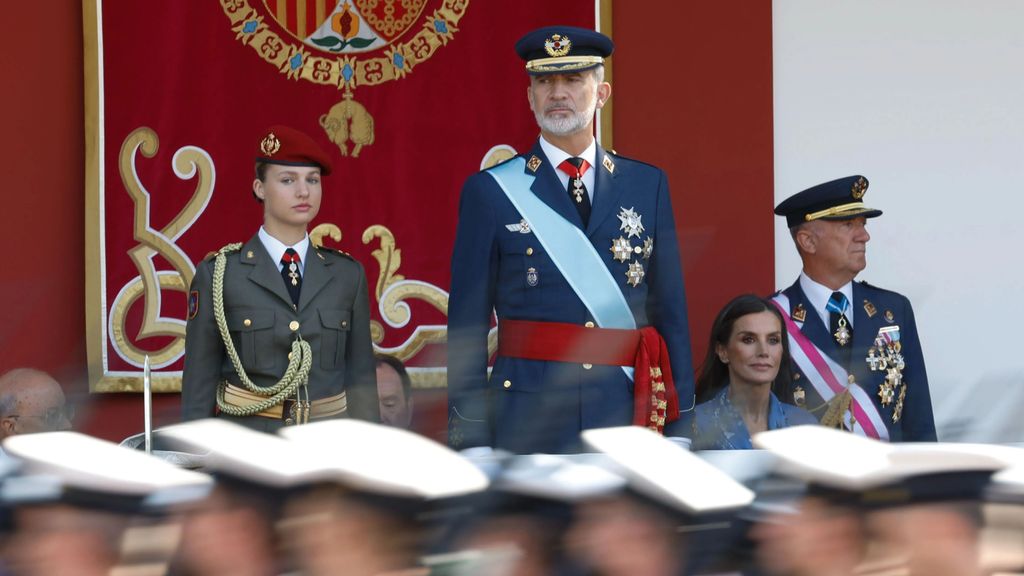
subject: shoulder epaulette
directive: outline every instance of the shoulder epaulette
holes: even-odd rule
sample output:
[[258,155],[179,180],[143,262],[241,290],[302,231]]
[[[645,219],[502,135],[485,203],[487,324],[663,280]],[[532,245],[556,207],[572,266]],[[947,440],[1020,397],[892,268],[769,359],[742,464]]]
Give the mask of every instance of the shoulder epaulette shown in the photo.
[[236,252],[240,250],[243,244],[241,243],[231,243],[222,247],[218,250],[209,252],[203,259],[204,261],[209,260],[215,257],[219,254],[228,254],[232,252]]
[[651,167],[661,171],[661,169],[657,166],[641,160],[623,155],[614,150],[610,150],[606,149],[605,151],[606,155],[612,156],[617,160],[622,160]]
[[528,160],[523,154],[517,154],[488,167],[481,170],[481,172],[486,172],[493,169],[501,166],[516,159],[521,158]]
[[339,255],[354,261],[355,259],[352,255],[342,250],[336,248],[325,246],[318,246],[314,248],[319,251],[323,250],[329,252]]
[[878,291],[898,295],[903,296],[897,292],[880,287],[869,283],[863,280],[860,280],[859,283],[866,288]]

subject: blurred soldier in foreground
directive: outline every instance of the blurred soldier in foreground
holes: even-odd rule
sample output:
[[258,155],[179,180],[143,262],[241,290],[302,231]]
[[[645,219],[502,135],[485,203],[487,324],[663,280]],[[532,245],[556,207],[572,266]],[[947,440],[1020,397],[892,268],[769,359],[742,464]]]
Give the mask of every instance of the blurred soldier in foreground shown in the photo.
[[794,502],[792,511],[768,516],[753,530],[762,567],[770,574],[791,575],[834,575],[898,573],[922,576],[969,576],[982,573],[979,550],[979,536],[982,519],[980,503],[994,473],[1024,458],[1022,451],[954,444],[894,446],[821,427],[805,426],[761,433],[754,438],[755,444],[780,458],[779,473],[807,483],[806,495]]
[[165,562],[175,542],[150,542],[138,550],[129,550],[124,539],[129,530],[162,525],[171,516],[176,508],[202,499],[212,487],[214,481],[208,475],[179,469],[157,458],[74,432],[50,432],[10,437],[4,440],[5,451],[16,460],[17,472],[3,480],[3,505],[12,511],[15,532],[8,548],[10,565],[14,574],[49,576],[59,574],[107,576],[117,566]]

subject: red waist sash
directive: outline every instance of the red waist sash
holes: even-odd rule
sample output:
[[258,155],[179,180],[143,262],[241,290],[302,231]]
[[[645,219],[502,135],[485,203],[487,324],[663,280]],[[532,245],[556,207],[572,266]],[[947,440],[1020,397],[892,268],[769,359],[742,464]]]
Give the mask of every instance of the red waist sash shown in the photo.
[[505,319],[498,324],[498,355],[523,359],[617,366],[632,366],[634,370],[634,425],[644,426],[662,433],[666,422],[674,421],[679,418],[678,397],[672,375],[669,355],[663,338],[652,326],[634,330],[597,328],[567,323],[526,321]]

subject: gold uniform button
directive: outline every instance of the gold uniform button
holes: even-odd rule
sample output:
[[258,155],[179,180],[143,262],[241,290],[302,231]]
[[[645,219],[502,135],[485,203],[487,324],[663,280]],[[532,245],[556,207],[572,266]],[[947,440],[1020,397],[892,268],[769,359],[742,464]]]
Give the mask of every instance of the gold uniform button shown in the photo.
[[294,320],[289,323],[289,329],[294,332],[298,330],[300,326],[300,322]]
[[294,420],[291,418],[287,418],[285,421],[285,426],[290,426],[294,425]]
[[593,328],[595,327],[595,323],[591,321],[587,321],[584,326],[587,328]]
[[640,254],[642,251],[642,247],[638,246],[636,246],[635,248],[634,246],[634,251],[636,254]]
[[592,369],[593,365],[588,363],[586,363],[581,366],[586,370],[588,370]]
[[251,326],[252,322],[251,319],[244,319],[243,324],[247,327]]
[[532,247],[528,247],[526,251],[526,255],[530,256],[532,255],[534,251]]
[[292,360],[293,356],[293,353],[291,352],[289,352],[287,356],[287,357],[289,361]]
[[348,321],[343,320],[342,322],[341,320],[341,327],[343,328],[347,328],[348,324]]
[[512,384],[509,380],[505,380],[503,383],[503,387],[507,389],[511,388]]

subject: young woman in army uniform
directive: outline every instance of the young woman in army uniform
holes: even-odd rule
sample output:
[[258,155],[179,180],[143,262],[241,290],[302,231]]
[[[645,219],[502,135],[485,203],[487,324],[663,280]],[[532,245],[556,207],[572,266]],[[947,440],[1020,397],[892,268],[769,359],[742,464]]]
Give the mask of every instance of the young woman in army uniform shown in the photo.
[[264,208],[263,226],[247,243],[227,245],[200,263],[190,288],[182,394],[183,421],[218,415],[264,431],[321,418],[350,416],[379,422],[373,351],[369,330],[369,303],[366,277],[361,265],[344,253],[312,245],[307,232],[310,222],[318,215],[322,194],[322,178],[331,173],[330,157],[306,134],[284,126],[273,126],[259,140],[252,193]]

